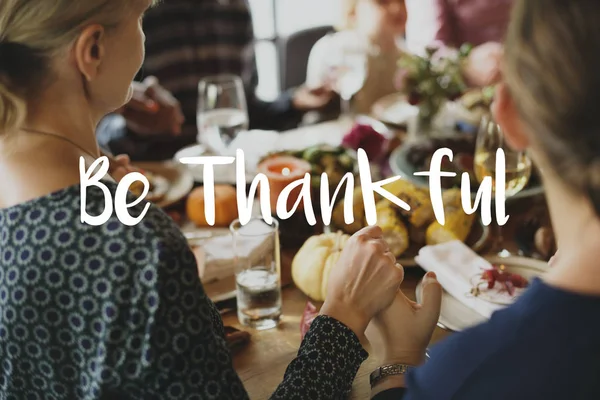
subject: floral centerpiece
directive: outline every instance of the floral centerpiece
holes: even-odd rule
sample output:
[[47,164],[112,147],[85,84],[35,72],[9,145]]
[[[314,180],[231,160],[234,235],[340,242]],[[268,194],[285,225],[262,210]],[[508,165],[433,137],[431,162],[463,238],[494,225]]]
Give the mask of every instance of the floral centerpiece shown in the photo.
[[401,92],[406,94],[410,104],[419,107],[418,123],[429,125],[447,100],[454,100],[458,98],[467,90],[468,86],[463,76],[462,67],[471,50],[472,46],[464,45],[458,50],[451,49],[441,46],[431,46],[427,48],[424,56],[407,53],[402,55],[398,63],[399,68],[396,79],[396,88]]

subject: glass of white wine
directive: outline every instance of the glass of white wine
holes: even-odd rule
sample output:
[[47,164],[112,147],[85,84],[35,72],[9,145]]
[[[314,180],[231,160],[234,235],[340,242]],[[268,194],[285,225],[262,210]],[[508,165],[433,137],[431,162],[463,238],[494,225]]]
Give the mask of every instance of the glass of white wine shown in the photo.
[[[515,195],[525,188],[529,181],[532,169],[532,161],[526,152],[513,150],[506,141],[500,127],[494,120],[491,115],[486,115],[482,119],[476,142],[474,161],[474,170],[477,180],[481,183],[486,177],[490,177],[492,181],[492,190],[495,194],[496,182],[496,157],[498,149],[502,149],[505,155],[505,195],[507,198]],[[498,246],[502,248],[497,255],[505,257],[510,255],[510,251],[504,248],[502,232],[502,228],[498,223],[496,235]]]
[[334,89],[339,95],[341,99],[341,110],[342,118],[352,119],[353,115],[351,104],[352,99],[363,87],[367,76],[368,50],[361,42],[355,43],[344,46],[341,52],[341,58],[333,68],[334,82]]

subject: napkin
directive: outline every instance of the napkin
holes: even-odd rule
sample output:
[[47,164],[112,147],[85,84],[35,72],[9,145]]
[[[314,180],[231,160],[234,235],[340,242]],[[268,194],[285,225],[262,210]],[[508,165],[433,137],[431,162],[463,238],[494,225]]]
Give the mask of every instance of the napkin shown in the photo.
[[492,313],[505,307],[504,305],[493,303],[470,295],[474,280],[482,273],[482,269],[491,269],[492,265],[459,240],[441,244],[423,247],[415,259],[420,266],[427,271],[432,271],[436,273],[438,281],[445,290],[463,304],[487,318],[491,317]]
[[260,159],[269,153],[277,150],[276,144],[280,135],[277,131],[257,130],[251,130],[249,131],[240,132],[230,144],[224,154],[228,156],[235,156],[238,149],[243,150],[246,163],[246,168],[249,170],[254,170]]
[[[238,237],[236,241],[236,249],[234,252],[234,243],[232,235],[228,235],[218,236],[205,240],[201,246],[205,253],[205,264],[202,279],[204,283],[225,279],[235,275],[235,269],[237,264],[242,265],[250,263],[254,263],[267,253],[273,251],[273,241],[271,236],[256,236]],[[238,257],[236,262],[236,253]]]

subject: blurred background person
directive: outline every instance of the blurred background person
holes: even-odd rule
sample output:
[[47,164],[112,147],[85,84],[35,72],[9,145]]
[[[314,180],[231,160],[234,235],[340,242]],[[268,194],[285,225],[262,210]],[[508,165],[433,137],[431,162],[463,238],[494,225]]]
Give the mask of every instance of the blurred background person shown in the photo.
[[513,0],[407,0],[407,6],[410,16],[407,26],[407,48],[416,53],[420,53],[429,45],[436,40],[447,46],[457,48],[466,43],[476,46],[489,42],[503,42],[507,27],[513,2]]
[[332,94],[328,87],[298,88],[284,92],[274,102],[261,101],[256,94],[258,78],[253,42],[254,38],[251,14],[246,0],[165,0],[156,7],[148,11],[144,20],[144,28],[146,35],[146,59],[137,80],[151,77],[134,86],[135,93],[133,101],[120,110],[120,114],[114,114],[102,120],[97,132],[100,145],[105,150],[114,154],[128,154],[133,161],[170,159],[181,148],[196,143],[198,132],[196,121],[199,81],[206,76],[232,74],[242,78],[247,103],[250,129],[263,129],[284,130],[297,127],[306,111],[319,109],[330,102]]
[[459,47],[463,44],[468,43],[474,46],[478,46],[490,42],[503,42],[510,16],[513,0],[435,0],[435,39],[450,47]]
[[407,8],[404,0],[343,0],[342,5],[343,14],[341,23],[337,28],[337,32],[328,35],[317,42],[310,53],[307,72],[307,86],[315,89],[331,86],[341,95],[348,113],[350,96],[352,98],[352,111],[363,115],[370,113],[372,105],[384,96],[395,93],[394,78],[398,68],[397,64],[402,50],[407,19]]
[[513,0],[406,0],[410,17],[407,26],[407,48],[418,54],[422,54],[427,46],[436,43],[449,47],[458,48],[465,44],[470,44],[474,47],[465,70],[471,84],[475,86],[486,86],[497,82],[500,77],[500,60],[502,56],[502,44],[510,16]]

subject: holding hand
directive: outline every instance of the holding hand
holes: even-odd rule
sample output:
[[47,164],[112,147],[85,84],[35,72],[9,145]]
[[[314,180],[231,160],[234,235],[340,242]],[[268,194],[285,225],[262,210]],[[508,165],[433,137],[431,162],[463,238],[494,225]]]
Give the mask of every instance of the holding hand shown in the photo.
[[327,291],[327,297],[320,313],[336,319],[355,332],[360,337],[364,332],[371,319],[378,313],[390,305],[396,296],[404,276],[404,272],[401,266],[396,264],[396,260],[383,237],[381,228],[377,226],[369,226],[359,231],[348,240],[335,267],[330,272]]
[[295,91],[293,99],[293,105],[295,109],[302,111],[309,111],[321,109],[327,105],[333,98],[333,91],[327,84],[310,90],[307,86],[301,86]]
[[117,183],[121,181],[126,175],[132,172],[140,172],[139,170],[131,165],[129,156],[124,154],[114,157],[103,154],[102,155],[109,157],[109,173]]
[[126,119],[128,128],[134,132],[141,135],[170,134],[177,135],[181,133],[181,127],[184,121],[184,117],[179,102],[166,89],[159,85],[158,80],[154,77],[148,77],[141,83],[137,82],[133,82],[133,96],[129,103],[127,104],[118,111]]
[[424,361],[426,348],[431,339],[435,327],[439,318],[442,294],[442,287],[437,281],[434,273],[429,272],[425,277],[421,286],[422,294],[422,304],[415,303],[407,298],[401,291],[397,293],[393,302],[390,306],[375,317],[367,329],[366,334],[381,365],[394,364],[398,363],[416,366]]

